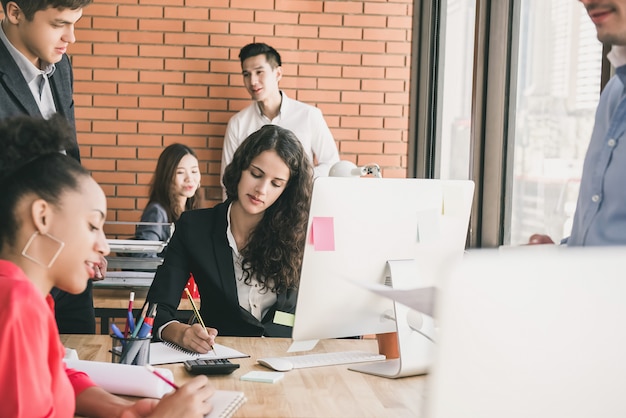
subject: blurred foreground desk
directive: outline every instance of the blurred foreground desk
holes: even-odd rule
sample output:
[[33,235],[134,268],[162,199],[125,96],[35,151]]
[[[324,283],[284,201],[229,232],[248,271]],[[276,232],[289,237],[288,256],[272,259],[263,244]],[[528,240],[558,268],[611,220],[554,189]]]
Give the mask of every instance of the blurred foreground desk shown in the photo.
[[[419,417],[426,379],[422,377],[409,377],[393,380],[350,371],[343,365],[292,370],[286,373],[283,379],[274,384],[242,381],[239,377],[251,370],[269,370],[256,363],[256,358],[270,356],[284,356],[292,340],[283,338],[239,337],[218,337],[217,342],[234,348],[251,356],[247,358],[230,360],[242,366],[231,375],[210,377],[212,383],[216,389],[244,391],[248,401],[236,412],[235,417],[394,417]],[[77,349],[80,360],[110,361],[111,338],[106,335],[62,335],[61,339],[66,347]],[[320,341],[314,352],[361,350],[376,351],[378,346],[375,340],[338,339]],[[180,363],[166,366],[172,370],[177,384],[181,384],[190,378]]]

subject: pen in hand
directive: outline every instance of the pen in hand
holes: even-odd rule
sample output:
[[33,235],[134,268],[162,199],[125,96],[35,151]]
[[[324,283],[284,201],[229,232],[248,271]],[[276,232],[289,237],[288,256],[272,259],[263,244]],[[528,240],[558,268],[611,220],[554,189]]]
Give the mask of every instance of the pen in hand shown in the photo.
[[146,366],[145,364],[146,369],[153,373],[154,374],[162,380],[168,384],[176,390],[180,389],[179,388],[176,384],[164,376],[151,365],[147,364]]
[[[184,290],[189,300],[195,315],[198,321],[204,329],[208,334],[208,332],[201,316],[194,302],[193,298],[191,294],[187,288],[184,289]],[[212,350],[214,354],[216,354],[213,345],[211,345],[211,350]]]

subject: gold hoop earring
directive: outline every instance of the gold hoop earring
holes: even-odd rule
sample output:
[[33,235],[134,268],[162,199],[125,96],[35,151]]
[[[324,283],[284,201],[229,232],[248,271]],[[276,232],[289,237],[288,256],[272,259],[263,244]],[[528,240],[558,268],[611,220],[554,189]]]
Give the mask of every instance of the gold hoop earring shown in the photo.
[[[49,233],[42,234],[41,235],[39,231],[35,231],[30,237],[21,253],[21,255],[39,265],[48,268],[50,268],[54,263],[64,247],[65,243],[49,234]],[[37,236],[47,237],[49,239],[55,242],[59,246],[49,262],[47,264],[37,259],[33,256],[28,254],[30,247]]]

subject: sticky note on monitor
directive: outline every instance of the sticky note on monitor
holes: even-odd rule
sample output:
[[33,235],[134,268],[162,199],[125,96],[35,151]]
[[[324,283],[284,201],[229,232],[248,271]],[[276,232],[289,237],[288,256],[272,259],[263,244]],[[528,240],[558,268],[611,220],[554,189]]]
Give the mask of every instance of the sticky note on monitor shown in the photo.
[[316,251],[335,251],[334,232],[334,219],[331,217],[314,217],[311,222],[310,241],[313,244]]
[[441,214],[439,211],[432,209],[417,211],[418,224],[417,222],[417,242],[424,244],[433,243],[437,242],[440,238],[440,227]]

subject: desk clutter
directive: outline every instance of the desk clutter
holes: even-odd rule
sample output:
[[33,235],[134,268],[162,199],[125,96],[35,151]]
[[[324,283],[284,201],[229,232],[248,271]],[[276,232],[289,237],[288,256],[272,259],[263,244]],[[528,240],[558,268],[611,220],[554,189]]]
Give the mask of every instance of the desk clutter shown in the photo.
[[[283,355],[291,345],[291,339],[283,338],[238,337],[218,336],[217,343],[250,356],[230,360],[241,366],[231,374],[210,376],[211,383],[219,395],[223,391],[241,392],[246,400],[236,409],[235,416],[240,418],[285,417],[374,417],[413,417],[420,416],[422,406],[421,395],[425,382],[423,377],[408,377],[390,380],[348,370],[346,365],[294,369],[272,384],[240,379],[251,371],[253,379],[260,371],[262,379],[268,373],[275,373],[258,364],[256,359]],[[80,359],[98,361],[110,368],[121,365],[110,363],[110,335],[73,335],[63,334],[61,340],[65,346],[76,349]],[[320,341],[316,347],[316,353],[350,351],[377,352],[376,339],[331,339]],[[194,377],[186,371],[182,363],[154,365],[157,370],[168,369],[176,385],[181,386]],[[155,383],[160,380],[139,366],[129,366],[140,370],[146,382]],[[217,396],[211,401],[215,406],[220,402]]]

